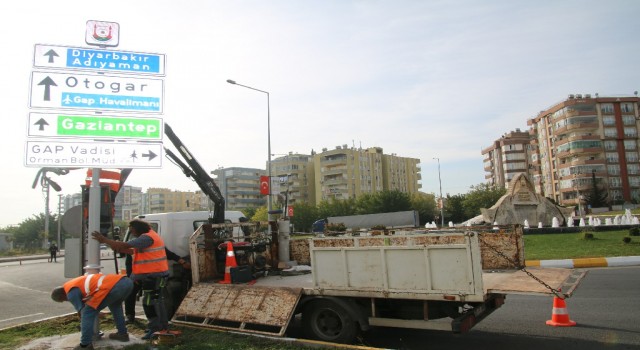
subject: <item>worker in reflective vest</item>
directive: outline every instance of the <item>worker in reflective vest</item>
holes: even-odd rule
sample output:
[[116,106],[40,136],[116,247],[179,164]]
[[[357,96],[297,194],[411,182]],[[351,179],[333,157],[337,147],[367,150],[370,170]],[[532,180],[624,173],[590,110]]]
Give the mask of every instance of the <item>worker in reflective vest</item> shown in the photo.
[[127,242],[122,242],[109,239],[96,231],[92,233],[92,237],[100,242],[108,245],[115,251],[133,255],[133,262],[131,278],[135,283],[139,283],[143,293],[143,308],[149,324],[149,331],[141,339],[150,339],[155,332],[168,332],[168,319],[163,297],[163,293],[169,274],[167,258],[163,240],[151,227],[147,222],[136,219],[129,222],[129,230],[136,238]]
[[101,310],[108,307],[113,317],[118,332],[110,334],[108,338],[123,341],[128,341],[129,337],[122,308],[122,304],[133,288],[133,281],[125,276],[114,274],[103,274],[99,273],[84,275],[73,279],[56,288],[52,291],[51,298],[57,302],[69,301],[78,312],[81,322],[81,334],[80,345],[75,348],[92,348],[95,320]]

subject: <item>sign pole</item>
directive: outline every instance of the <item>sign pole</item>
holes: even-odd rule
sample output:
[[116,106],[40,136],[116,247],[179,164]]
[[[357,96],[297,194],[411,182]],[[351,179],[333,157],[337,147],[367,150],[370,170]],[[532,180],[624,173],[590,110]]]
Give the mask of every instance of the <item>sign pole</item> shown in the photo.
[[[100,229],[100,205],[101,191],[99,182],[101,169],[99,168],[92,168],[92,180],[89,193],[88,226],[85,246],[85,250],[87,258],[87,264],[84,268],[86,274],[95,274],[101,272],[100,259],[100,253],[99,244],[97,240],[91,238],[91,233]],[[94,339],[100,339],[99,321],[97,317],[94,324]]]

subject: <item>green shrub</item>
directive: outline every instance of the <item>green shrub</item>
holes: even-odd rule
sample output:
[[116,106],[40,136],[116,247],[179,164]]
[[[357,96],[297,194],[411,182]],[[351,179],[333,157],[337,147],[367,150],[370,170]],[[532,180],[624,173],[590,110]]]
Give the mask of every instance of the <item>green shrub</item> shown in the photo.
[[386,226],[384,225],[376,225],[371,227],[371,230],[386,230]]
[[623,241],[626,245],[627,244],[631,242],[631,237],[623,237]]
[[640,228],[638,227],[634,227],[630,229],[629,230],[629,235],[632,236],[640,236]]
[[582,235],[582,239],[586,240],[590,240],[595,238],[594,237],[593,233],[587,232],[583,232]]
[[326,226],[328,231],[341,232],[343,232],[347,229],[345,224],[343,223],[330,223]]

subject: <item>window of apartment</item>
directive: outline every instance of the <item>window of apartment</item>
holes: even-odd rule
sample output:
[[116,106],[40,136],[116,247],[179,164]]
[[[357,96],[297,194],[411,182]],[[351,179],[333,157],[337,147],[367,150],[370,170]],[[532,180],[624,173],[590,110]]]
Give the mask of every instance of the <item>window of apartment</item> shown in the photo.
[[608,127],[610,128],[604,128],[604,136],[607,137],[617,137],[617,130],[616,128],[612,128]]
[[625,152],[625,157],[628,163],[629,162],[638,162],[638,153],[636,152]]
[[630,176],[628,177],[630,186],[635,187],[640,187],[640,176]]
[[634,115],[622,115],[622,120],[624,125],[635,125],[636,120],[635,119]]
[[614,112],[613,105],[614,104],[608,103],[604,103],[600,105],[602,114],[603,113],[612,113]]
[[636,137],[637,135],[637,129],[634,127],[624,127],[624,135],[627,137]]
[[624,141],[624,149],[627,150],[635,150],[636,148],[636,141],[635,139],[627,140],[629,139],[625,140]]
[[618,163],[619,161],[618,153],[614,152],[606,152],[606,159],[608,163]]
[[615,151],[617,148],[617,142],[613,140],[605,140],[604,143],[604,147],[606,151]]
[[525,162],[515,162],[513,163],[505,163],[503,166],[504,170],[524,170],[526,166]]
[[607,173],[610,175],[620,175],[620,165],[618,164],[610,164],[608,165],[607,166]]
[[627,168],[628,174],[630,174],[635,175],[640,174],[640,164],[636,163],[629,163],[628,165],[627,163]]
[[612,187],[621,187],[622,182],[620,177],[609,177],[609,186]]
[[589,112],[593,111],[594,112],[596,111],[596,107],[594,103],[580,103],[582,104],[578,104],[566,107],[568,112],[576,111],[579,112]]
[[631,103],[621,103],[620,108],[621,106],[621,111],[626,113],[633,112],[633,104]]
[[602,117],[603,125],[607,126],[611,126],[615,125],[615,116],[611,115],[606,115]]

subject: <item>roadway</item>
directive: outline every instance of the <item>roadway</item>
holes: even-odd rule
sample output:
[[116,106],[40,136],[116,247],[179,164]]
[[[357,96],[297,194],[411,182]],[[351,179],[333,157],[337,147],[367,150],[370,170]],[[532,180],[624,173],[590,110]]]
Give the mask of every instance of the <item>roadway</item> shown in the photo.
[[[544,321],[551,319],[552,307],[552,297],[509,295],[505,305],[484,320],[468,333],[456,335],[449,332],[378,328],[364,335],[361,345],[409,350],[416,349],[444,349],[448,350],[473,348],[484,349],[516,348],[520,350],[535,349],[630,349],[640,349],[640,299],[638,295],[640,288],[640,266],[625,267],[591,268],[572,298],[566,300],[570,318],[578,323],[576,327],[548,327]],[[0,329],[20,324],[71,313],[74,309],[67,303],[58,304],[50,300],[50,291],[65,281],[63,258],[59,258],[57,263],[49,263],[45,256],[41,259],[0,263],[0,309],[4,311],[0,317]],[[115,272],[113,260],[102,260],[105,272]],[[290,336],[296,337],[300,331],[292,327]]]

